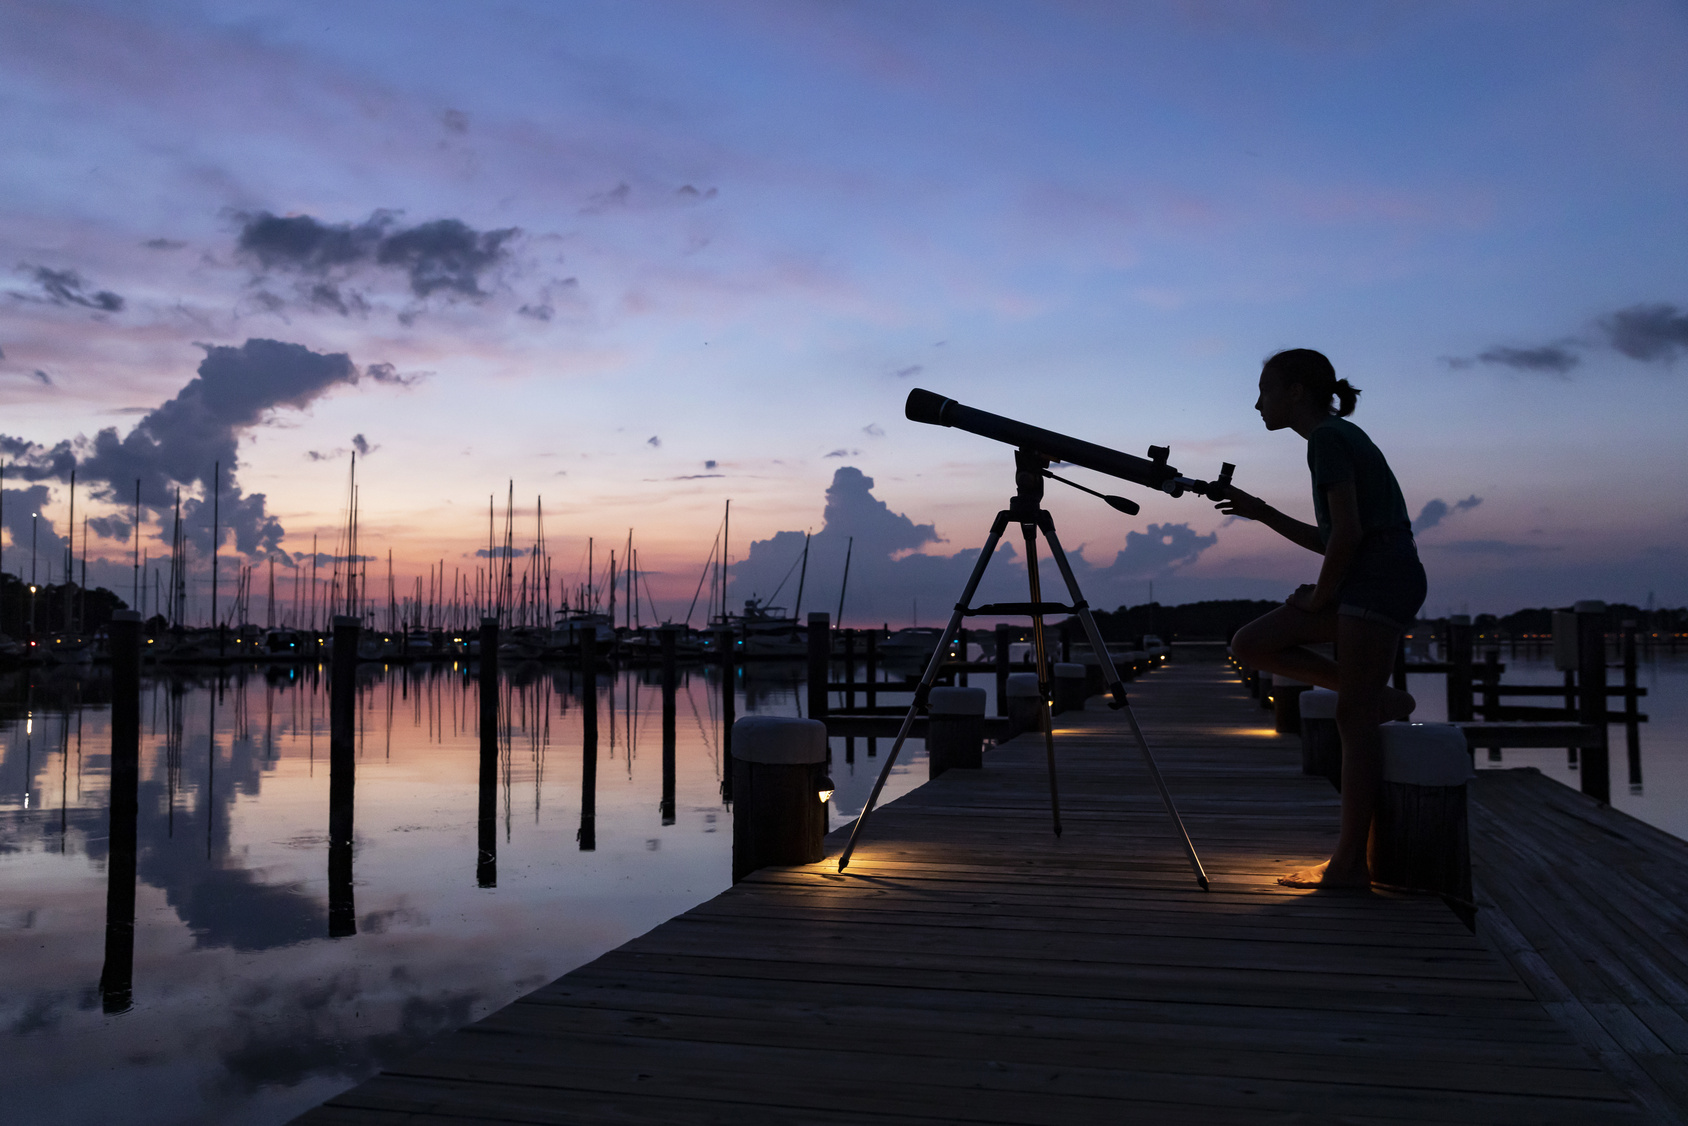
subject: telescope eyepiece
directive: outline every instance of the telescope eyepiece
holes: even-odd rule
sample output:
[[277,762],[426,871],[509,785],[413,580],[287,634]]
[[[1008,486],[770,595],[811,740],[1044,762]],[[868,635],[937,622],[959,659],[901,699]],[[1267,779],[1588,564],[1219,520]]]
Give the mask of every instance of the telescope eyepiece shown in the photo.
[[942,420],[943,409],[951,400],[932,392],[918,388],[910,390],[905,406],[905,417],[912,421],[933,425],[949,425]]

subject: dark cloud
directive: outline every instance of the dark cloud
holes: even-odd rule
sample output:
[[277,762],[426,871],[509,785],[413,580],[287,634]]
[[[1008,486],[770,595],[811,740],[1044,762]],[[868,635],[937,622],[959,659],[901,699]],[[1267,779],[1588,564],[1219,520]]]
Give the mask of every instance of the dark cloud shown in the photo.
[[242,215],[236,251],[266,270],[295,273],[319,279],[305,290],[307,303],[347,315],[368,309],[363,296],[343,288],[337,278],[359,266],[372,265],[404,272],[413,295],[424,299],[438,292],[473,299],[484,297],[481,279],[508,258],[507,244],[520,232],[515,228],[479,232],[458,219],[440,219],[410,227],[398,226],[396,212],[378,211],[361,223],[329,224],[307,215],[282,217],[264,211]]
[[133,522],[116,516],[91,517],[86,524],[89,529],[102,538],[121,542],[129,539],[133,529]]
[[687,183],[675,191],[676,196],[688,203],[695,203],[714,198],[718,193],[716,188],[712,187],[702,191]]
[[403,374],[398,372],[394,364],[382,362],[367,364],[362,371],[363,377],[378,383],[410,387],[421,381],[426,373]]
[[899,369],[893,373],[896,378],[908,378],[919,374],[925,370],[922,364],[915,364]]
[[1688,313],[1675,305],[1661,302],[1638,304],[1599,318],[1591,335],[1534,347],[1497,346],[1472,357],[1442,357],[1442,362],[1452,369],[1468,369],[1480,363],[1529,372],[1543,372],[1565,376],[1582,361],[1581,352],[1605,345],[1630,358],[1643,362],[1673,363],[1679,354],[1688,349]]
[[1506,367],[1521,371],[1536,372],[1548,372],[1563,375],[1579,364],[1581,357],[1564,344],[1552,344],[1531,348],[1495,347],[1478,354],[1476,358],[1481,363]]
[[449,108],[440,113],[441,124],[449,131],[459,134],[467,134],[469,126],[469,118],[464,112]]
[[54,382],[48,373],[40,369],[35,369],[32,373],[32,377],[44,385],[49,386],[53,386]]
[[709,459],[704,462],[704,469],[713,470],[717,468],[717,461],[713,459]]
[[545,322],[550,321],[555,313],[554,307],[546,302],[539,304],[524,304],[517,309],[518,315]]
[[1688,314],[1673,305],[1661,303],[1638,305],[1614,313],[1602,319],[1600,324],[1613,348],[1629,357],[1646,362],[1673,362],[1680,351],[1688,349]]
[[841,458],[855,456],[859,456],[861,451],[841,448],[832,451],[824,455],[824,458]]
[[492,549],[477,549],[473,555],[478,558],[515,558],[530,554],[537,549],[533,548],[510,547],[499,546]]
[[1451,506],[1439,497],[1426,503],[1412,524],[1413,533],[1421,533],[1437,526],[1449,515],[1474,508],[1482,503],[1482,499],[1474,494],[1465,499],[1458,501]]
[[[68,541],[58,533],[48,511],[51,498],[48,486],[36,484],[25,488],[7,488],[3,490],[4,511],[0,515],[5,527],[11,534],[12,551],[8,556],[8,565],[12,573],[28,580],[30,563],[30,547],[33,542],[40,581],[46,582],[49,562],[56,565],[62,560]],[[8,476],[13,466],[7,465]]]
[[862,428],[862,432],[871,437],[883,437],[885,432],[878,424],[871,423]]
[[148,249],[166,251],[186,248],[186,242],[164,238],[154,238],[142,242],[141,246]]
[[588,199],[586,206],[580,209],[582,214],[598,214],[611,209],[624,208],[630,200],[631,188],[624,182],[607,191],[593,194]]
[[662,443],[658,436],[653,435],[646,440],[646,444],[654,448],[660,448]]
[[79,306],[102,312],[120,312],[126,304],[123,297],[107,289],[88,293],[84,280],[74,270],[55,270],[48,267],[22,264],[18,266],[40,290],[38,294],[15,293],[14,296],[61,306]]
[[352,439],[352,448],[362,457],[366,457],[370,454],[372,447],[361,432],[354,435]]

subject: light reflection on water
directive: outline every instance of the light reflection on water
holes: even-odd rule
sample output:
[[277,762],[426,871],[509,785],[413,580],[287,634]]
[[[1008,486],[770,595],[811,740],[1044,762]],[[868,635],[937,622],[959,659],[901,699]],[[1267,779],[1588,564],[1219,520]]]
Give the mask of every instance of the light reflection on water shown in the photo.
[[[663,802],[662,690],[655,670],[600,678],[592,850],[582,850],[583,760],[579,675],[535,668],[510,669],[501,689],[503,735],[494,790],[496,887],[480,887],[478,687],[461,669],[359,669],[353,883],[356,935],[329,939],[329,750],[326,670],[229,670],[143,682],[132,1009],[115,1016],[102,1011],[108,857],[109,685],[102,673],[37,671],[0,677],[0,1007],[7,1121],[29,1122],[271,1122],[284,1121],[445,1030],[471,1021],[724,889],[730,878],[731,813],[722,800],[720,670],[682,670],[676,692],[672,823]],[[801,668],[747,665],[735,681],[735,714],[798,714]],[[834,826],[858,811],[882,759],[868,756],[866,741],[833,739]],[[925,779],[924,749],[914,741],[886,789],[890,799]]]

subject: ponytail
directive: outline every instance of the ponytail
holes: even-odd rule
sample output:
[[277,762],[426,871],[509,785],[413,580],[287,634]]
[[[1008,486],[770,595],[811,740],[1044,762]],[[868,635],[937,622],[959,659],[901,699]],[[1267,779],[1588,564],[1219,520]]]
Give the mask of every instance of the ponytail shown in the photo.
[[[1345,379],[1338,379],[1330,360],[1317,350],[1297,348],[1279,352],[1268,359],[1263,366],[1264,370],[1274,371],[1286,384],[1302,384],[1311,400],[1340,417],[1346,417],[1354,411],[1360,392]],[[1333,409],[1330,401],[1334,398],[1337,402]]]

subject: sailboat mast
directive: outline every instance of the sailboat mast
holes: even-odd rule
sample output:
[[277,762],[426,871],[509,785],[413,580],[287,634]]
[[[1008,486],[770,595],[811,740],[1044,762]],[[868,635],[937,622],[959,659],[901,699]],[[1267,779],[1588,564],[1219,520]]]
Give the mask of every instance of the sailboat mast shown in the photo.
[[801,564],[799,585],[792,616],[793,620],[800,623],[802,619],[801,613],[802,601],[806,576],[806,571],[811,535],[806,532],[805,539],[805,545]]
[[844,602],[851,556],[853,552],[853,536],[848,539],[846,557],[841,585],[836,625],[838,628],[842,628]]
[[721,599],[722,619],[724,624],[728,615],[728,601],[727,588],[730,563],[730,497],[726,502],[723,531],[721,583]]

